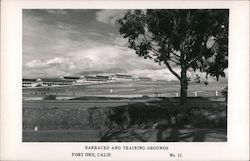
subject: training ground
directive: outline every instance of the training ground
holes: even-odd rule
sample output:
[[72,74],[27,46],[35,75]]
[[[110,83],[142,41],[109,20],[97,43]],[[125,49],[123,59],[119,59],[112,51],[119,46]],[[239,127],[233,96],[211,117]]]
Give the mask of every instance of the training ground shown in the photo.
[[[225,88],[227,84],[214,82],[207,85],[191,83],[188,90],[188,103],[184,106],[179,106],[179,84],[175,82],[155,81],[157,82],[146,81],[144,82],[118,82],[107,84],[99,84],[75,86],[29,88],[23,89],[23,142],[99,142],[97,141],[133,142],[219,142],[227,141],[227,104],[221,95],[221,91]],[[42,100],[49,95],[55,95],[57,100]]]

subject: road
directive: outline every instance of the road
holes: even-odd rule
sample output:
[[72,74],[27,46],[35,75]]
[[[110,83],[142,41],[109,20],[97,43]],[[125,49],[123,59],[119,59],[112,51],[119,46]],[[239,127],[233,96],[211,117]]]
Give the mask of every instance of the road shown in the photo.
[[[173,129],[169,128],[169,129],[160,130],[154,129],[148,129],[133,131],[129,131],[119,132],[115,134],[111,134],[110,136],[102,141],[116,142],[120,141],[125,142],[184,142],[223,142],[227,141],[227,133],[225,129]],[[98,130],[43,130],[39,131],[29,130],[23,130],[23,142],[97,142],[101,140],[100,134]]]

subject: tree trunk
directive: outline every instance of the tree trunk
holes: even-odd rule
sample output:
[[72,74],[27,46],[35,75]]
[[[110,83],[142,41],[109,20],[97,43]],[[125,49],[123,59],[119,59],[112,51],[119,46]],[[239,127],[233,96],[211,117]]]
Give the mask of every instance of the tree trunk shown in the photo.
[[183,105],[187,103],[187,86],[188,88],[186,73],[187,72],[185,68],[183,66],[181,69],[181,79],[180,84],[181,82],[180,97],[180,104]]

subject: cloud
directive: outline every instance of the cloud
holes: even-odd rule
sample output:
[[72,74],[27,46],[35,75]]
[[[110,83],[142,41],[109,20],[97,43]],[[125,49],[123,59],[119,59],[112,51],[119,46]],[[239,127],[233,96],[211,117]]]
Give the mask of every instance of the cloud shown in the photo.
[[[129,72],[132,74],[141,77],[148,77],[152,79],[153,80],[161,80],[174,81],[178,81],[177,77],[176,77],[168,70],[166,66],[162,67],[164,68],[158,69],[136,69]],[[200,77],[200,81],[203,82],[207,81],[210,82],[215,82],[216,80],[216,78],[210,76],[209,75],[207,79],[206,77],[206,73],[202,72],[201,72],[198,70],[197,70],[194,72],[193,70],[189,70],[188,72],[187,70],[187,77],[191,79],[190,80],[191,82],[195,81],[196,76],[198,76]],[[181,69],[177,67],[173,68],[173,69],[179,76],[181,72]],[[224,79],[227,79],[227,74],[227,70],[225,70],[226,76]]]
[[26,63],[27,68],[28,67],[32,67],[30,68],[35,67],[43,67],[47,65],[45,64],[40,60],[33,60],[31,61]]
[[[148,69],[152,70],[157,69],[161,69],[162,67],[155,63],[151,60],[146,60],[137,56],[134,51],[128,48],[124,47],[114,46],[108,45],[99,46],[94,48],[82,49],[73,52],[68,54],[68,56],[64,57],[57,57],[44,59],[38,60],[40,59],[34,59],[24,64],[25,73],[29,75],[37,75],[37,73],[41,73],[43,71],[48,71],[47,76],[50,77],[55,75],[60,76],[59,73],[63,73],[67,75],[73,75],[79,73],[86,73],[86,72],[90,73],[95,74],[95,72],[102,73],[118,73],[122,72],[125,73],[129,73],[134,70],[143,70]],[[30,73],[27,71],[31,71]]]
[[46,77],[52,77],[56,76],[58,77],[64,75],[71,75],[72,73],[80,71],[84,69],[93,68],[93,64],[91,59],[84,57],[86,58],[65,58],[57,57],[57,58],[42,60],[33,60],[29,62],[26,63],[24,67],[25,74],[28,76],[32,76],[39,77],[41,76],[41,72],[43,77],[44,74]]
[[89,35],[93,36],[104,37],[102,34],[95,32],[89,32]]
[[28,67],[35,68],[47,67],[51,65],[54,65],[64,63],[65,60],[62,58],[56,57],[56,58],[45,60],[33,60],[26,63],[27,68]]
[[104,23],[113,25],[114,26],[117,21],[124,16],[127,10],[102,10],[96,13],[96,17],[97,21]]
[[68,13],[67,10],[59,9],[49,9],[45,10],[45,11],[51,14],[60,15],[66,15]]
[[[153,80],[164,80],[171,81],[175,80],[173,81],[178,81],[178,79],[168,70],[166,66],[161,66],[163,67],[156,69],[158,68],[154,69],[144,69],[136,70],[138,69],[131,71],[132,74],[137,76],[140,77],[148,77],[152,79]],[[176,73],[180,74],[180,68],[173,68],[173,69]]]
[[[48,77],[56,77],[73,75],[92,74],[104,74],[102,73],[110,74],[117,73],[130,74],[135,76],[152,78],[152,80],[157,80],[178,81],[178,79],[169,71],[165,65],[160,66],[156,63],[151,60],[146,60],[142,58],[136,56],[133,50],[116,46],[117,47],[107,46],[103,46],[98,48],[93,48],[85,50],[80,50],[71,54],[75,57],[56,57],[51,59],[41,60],[32,60],[26,63],[24,67],[24,73],[26,76],[39,77],[45,76]],[[197,70],[195,71],[189,70],[186,75],[194,82],[197,75],[200,77],[201,82],[206,82],[206,74],[201,72]],[[176,67],[172,69],[177,73],[180,74],[180,68]],[[208,81],[212,83],[216,79],[212,77],[208,77]]]
[[127,46],[128,42],[128,41],[127,37],[126,39],[121,37],[116,37],[113,42],[115,44],[119,46]]
[[[169,71],[165,65],[160,66],[152,60],[144,59],[136,55],[134,50],[127,48],[127,39],[122,38],[119,34],[116,22],[119,18],[122,18],[126,10],[102,10],[97,12],[93,10],[84,10],[85,14],[81,12],[72,14],[72,11],[60,10],[45,10],[44,12],[33,10],[28,12],[24,12],[23,21],[23,77],[52,77],[66,75],[93,74],[102,73],[124,73],[142,76],[150,77],[153,79],[176,80],[175,76]],[[193,77],[196,75],[189,72],[188,71],[188,76]],[[175,70],[179,73],[181,69],[175,68]],[[64,15],[67,14],[67,16],[57,16],[60,15]],[[53,16],[50,14],[57,14]],[[112,26],[105,24],[111,24]]]

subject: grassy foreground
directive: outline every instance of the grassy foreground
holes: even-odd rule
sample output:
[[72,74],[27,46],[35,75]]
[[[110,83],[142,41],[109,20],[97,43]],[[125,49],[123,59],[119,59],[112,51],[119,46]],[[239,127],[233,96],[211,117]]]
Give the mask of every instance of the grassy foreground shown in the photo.
[[[28,105],[36,105],[31,101],[24,103],[23,110],[23,137],[24,141],[226,141],[227,115],[227,106],[225,101],[211,100],[211,98],[204,98],[200,97],[194,98],[189,98],[188,103],[184,106],[179,106],[179,98],[144,98],[133,100],[116,99],[112,107],[110,101],[103,100],[97,104],[96,101],[86,100],[82,99],[69,107],[60,107],[60,102],[53,103],[53,101],[43,103],[42,100],[37,108]],[[36,126],[39,131],[33,131]],[[58,140],[58,136],[65,136]],[[90,136],[89,131],[93,131]],[[206,140],[206,137],[211,138]],[[62,135],[64,133],[68,134]]]

